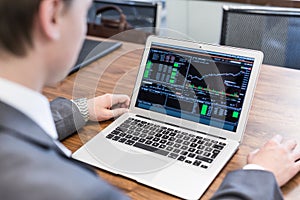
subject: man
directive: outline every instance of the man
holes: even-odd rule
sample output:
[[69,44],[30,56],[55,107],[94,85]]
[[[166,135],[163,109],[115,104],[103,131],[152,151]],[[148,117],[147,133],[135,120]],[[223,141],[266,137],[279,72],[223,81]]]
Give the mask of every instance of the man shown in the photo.
[[[16,199],[30,200],[51,199],[63,200],[90,199],[127,199],[127,197],[116,189],[103,181],[88,167],[81,163],[70,158],[70,152],[57,141],[63,139],[84,125],[87,120],[105,120],[124,113],[129,104],[129,97],[122,95],[105,95],[88,100],[82,99],[71,101],[61,98],[54,100],[50,105],[45,97],[40,94],[43,87],[47,85],[53,85],[64,78],[75,61],[85,36],[86,28],[85,16],[92,0],[0,0],[0,19],[1,23],[0,34],[0,151],[0,197],[5,200]],[[277,183],[281,186],[294,176],[300,169],[299,161],[300,155],[295,149],[297,142],[291,141],[282,142],[281,136],[276,136],[259,150],[249,155],[247,169],[230,173],[216,194],[213,199],[282,199]],[[116,105],[117,109],[111,110]]]
[[[92,1],[88,0],[0,0],[1,25],[0,32],[0,139],[0,199],[15,199],[31,200],[52,199],[74,200],[79,199],[129,199],[116,189],[100,179],[92,170],[80,163],[70,158],[70,152],[56,139],[62,139],[75,131],[79,127],[85,124],[85,119],[105,120],[126,112],[126,108],[129,104],[129,98],[124,95],[105,95],[92,99],[87,102],[83,99],[73,101],[78,104],[78,109],[71,101],[61,98],[54,100],[51,104],[51,111],[48,100],[39,93],[45,85],[53,85],[65,77],[76,59],[84,39],[86,30],[86,19],[87,11]],[[121,107],[114,110],[110,110],[113,104]],[[81,114],[85,109],[89,109],[88,113]]]

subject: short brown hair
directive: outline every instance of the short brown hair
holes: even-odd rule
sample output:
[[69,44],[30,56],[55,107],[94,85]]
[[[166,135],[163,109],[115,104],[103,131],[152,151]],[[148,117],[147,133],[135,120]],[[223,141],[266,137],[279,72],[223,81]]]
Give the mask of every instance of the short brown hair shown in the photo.
[[[32,41],[32,32],[34,23],[34,19],[39,9],[40,4],[42,0],[19,0],[15,1],[11,0],[0,0],[0,49],[4,50],[17,56],[25,56],[27,48],[33,46]],[[72,1],[69,0],[62,0],[68,4]]]

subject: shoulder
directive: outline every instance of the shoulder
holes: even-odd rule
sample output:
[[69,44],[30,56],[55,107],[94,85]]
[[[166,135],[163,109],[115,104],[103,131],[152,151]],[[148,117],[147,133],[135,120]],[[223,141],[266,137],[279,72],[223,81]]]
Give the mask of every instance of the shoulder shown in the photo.
[[10,135],[8,133],[2,134],[0,133],[0,189],[0,196],[7,200],[12,199],[34,200],[37,199],[62,199],[66,200],[87,199],[119,199],[125,197],[117,190],[98,177],[88,171],[64,158],[51,149],[44,149]]

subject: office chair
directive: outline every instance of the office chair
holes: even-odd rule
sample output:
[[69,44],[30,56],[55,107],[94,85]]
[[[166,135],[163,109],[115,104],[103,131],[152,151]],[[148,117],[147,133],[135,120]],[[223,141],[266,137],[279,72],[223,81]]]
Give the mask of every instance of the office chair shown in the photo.
[[264,53],[264,64],[287,67],[289,68],[300,69],[300,9],[287,8],[254,6],[244,7],[237,7],[223,6],[223,19],[220,44],[251,49],[260,50]]

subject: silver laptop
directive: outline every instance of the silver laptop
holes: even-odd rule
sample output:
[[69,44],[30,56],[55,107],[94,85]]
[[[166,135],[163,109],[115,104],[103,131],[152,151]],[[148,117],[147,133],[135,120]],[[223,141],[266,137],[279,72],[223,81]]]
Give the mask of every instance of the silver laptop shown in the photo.
[[147,41],[133,93],[129,113],[124,114],[73,154],[74,158],[112,173],[124,176],[146,185],[185,199],[199,199],[225,165],[237,150],[241,142],[246,125],[247,118],[250,108],[263,57],[262,52],[235,48],[168,39],[151,36]]

